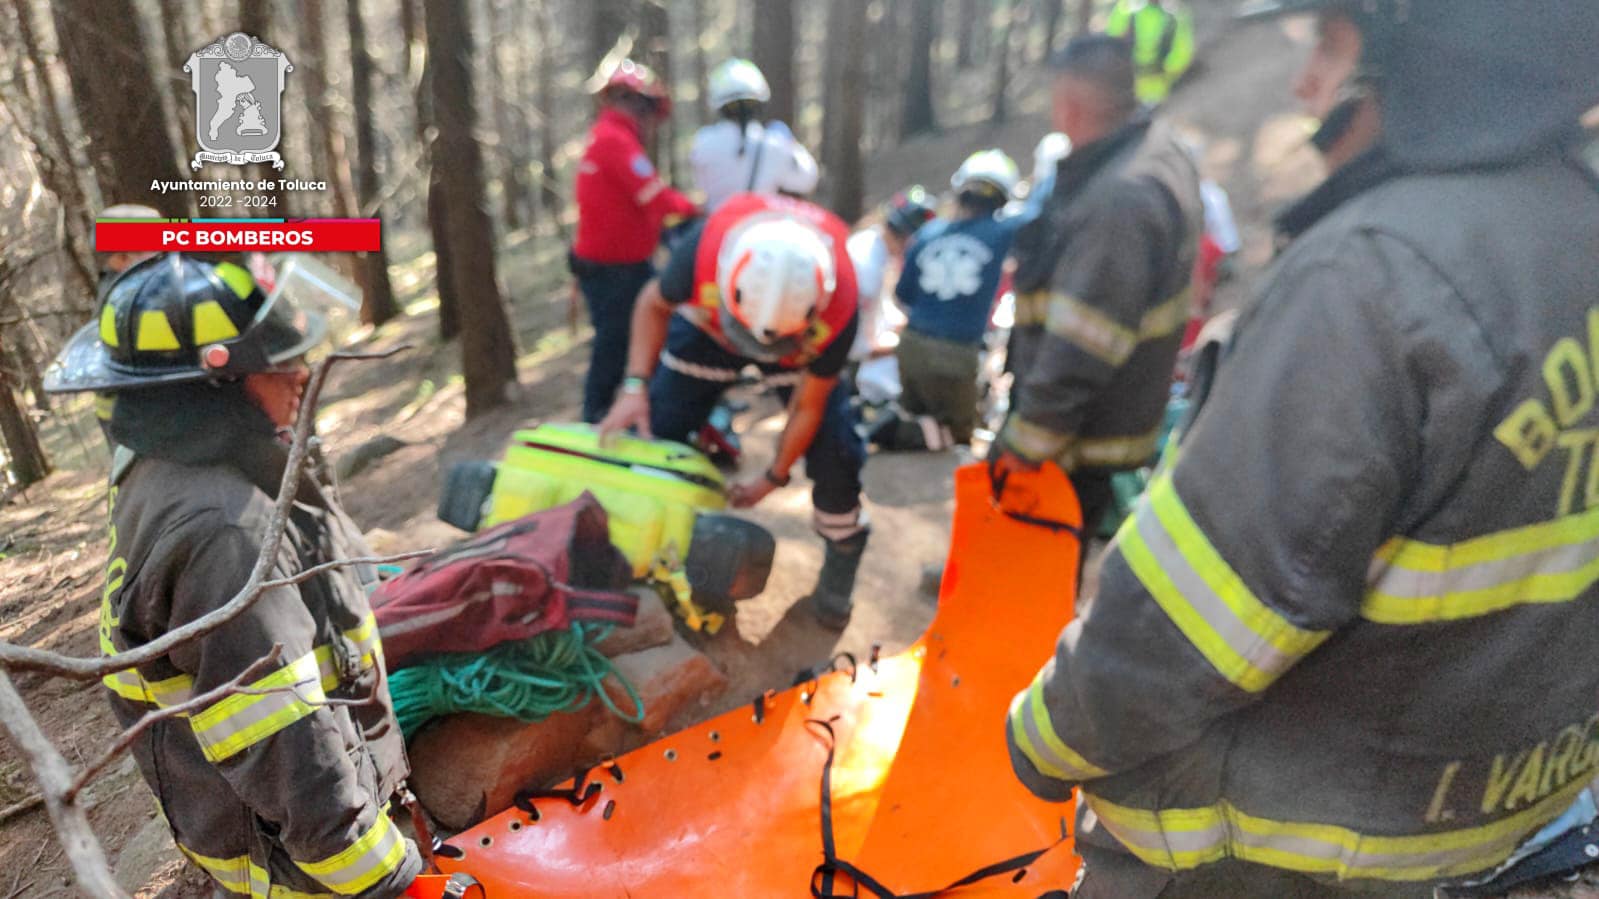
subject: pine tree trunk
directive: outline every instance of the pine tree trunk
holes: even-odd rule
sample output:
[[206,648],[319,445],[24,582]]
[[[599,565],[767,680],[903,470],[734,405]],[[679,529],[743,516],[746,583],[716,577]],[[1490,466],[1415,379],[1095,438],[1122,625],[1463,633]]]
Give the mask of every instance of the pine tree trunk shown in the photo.
[[[193,14],[181,0],[158,0],[159,12],[163,36],[167,51],[165,64],[181,74],[181,66],[191,53],[200,48],[189,27]],[[184,147],[196,147],[192,106],[192,93],[187,83],[175,79],[167,82],[172,94],[174,113],[176,117]]]
[[864,175],[862,144],[865,113],[865,52],[867,36],[867,5],[856,0],[832,0],[827,26],[828,33],[835,39],[829,49],[830,97],[824,112],[824,131],[827,135],[825,159],[832,188],[830,200],[831,209],[846,221],[853,221],[860,217],[864,204]]
[[551,13],[547,4],[539,4],[534,11],[534,22],[536,31],[537,59],[537,103],[539,119],[540,192],[544,209],[557,223],[563,235],[566,227],[561,222],[562,197],[557,187],[555,161],[556,147],[554,85],[556,70],[554,61],[555,51]]
[[911,55],[904,96],[904,111],[899,132],[902,139],[933,131],[937,129],[932,89],[931,49],[936,37],[937,0],[911,0],[912,17],[911,28]]
[[1066,0],[1040,0],[1043,6],[1044,40],[1040,59],[1047,60],[1056,48],[1061,21],[1064,16]]
[[708,26],[705,7],[707,0],[688,0],[690,8],[690,21],[692,29],[694,73],[696,88],[695,121],[698,126],[703,126],[711,122],[711,113],[706,96],[708,88],[708,63],[706,49],[706,32]]
[[38,438],[36,427],[17,397],[16,389],[20,386],[11,375],[18,367],[1,341],[0,344],[0,437],[3,441],[10,471],[18,486],[25,487],[41,480],[50,473],[51,467]]
[[484,0],[489,34],[493,36],[484,49],[491,94],[501,180],[501,219],[506,230],[520,229],[525,222],[524,210],[529,203],[529,194],[524,174],[527,164],[525,157],[526,140],[522,128],[522,121],[510,98],[520,80],[508,78],[505,63],[501,56],[501,45],[514,46],[516,40],[501,40],[506,34],[505,19],[498,0]]
[[967,69],[975,65],[974,45],[987,38],[988,30],[987,15],[980,15],[980,9],[986,13],[986,3],[982,0],[960,0],[958,11],[957,32],[956,64],[959,69]]
[[795,12],[793,0],[755,0],[753,12],[752,61],[761,69],[771,88],[771,100],[767,106],[767,117],[790,124],[791,129],[795,124],[795,92],[794,69],[795,37]]
[[507,310],[497,282],[492,226],[485,208],[482,152],[475,135],[476,115],[470,65],[473,47],[468,5],[454,0],[424,0],[434,108],[439,131],[433,162],[444,197],[462,347],[467,416],[474,416],[512,400],[516,386],[516,349]]
[[995,45],[998,56],[993,87],[993,103],[990,121],[995,124],[1003,123],[1008,116],[1008,99],[1009,75],[1012,51],[1011,45],[1017,19],[1022,15],[1017,8],[1016,0],[1004,0],[1001,7],[1003,23]]
[[92,259],[92,211],[77,170],[72,164],[73,148],[66,134],[54,82],[38,41],[33,9],[30,0],[13,0],[18,24],[18,32],[33,76],[35,104],[44,128],[44,140],[32,139],[41,181],[56,197],[61,209],[68,269],[77,281],[79,289],[67,294],[80,300],[72,305],[87,314],[92,312],[97,289],[96,272]]
[[[360,213],[365,215],[378,196],[380,188],[376,165],[376,152],[372,110],[372,87],[374,68],[367,46],[366,33],[359,0],[347,0],[347,26],[349,35],[352,78],[352,94],[357,157],[356,184]],[[380,325],[399,314],[389,275],[386,249],[380,245],[380,249],[362,255],[363,264],[361,320],[367,324]]]
[[[150,204],[170,217],[191,215],[189,193],[178,191],[159,193],[151,191],[152,182],[186,180],[178,164],[134,0],[59,0],[52,4],[61,55],[68,72],[79,120],[89,139],[91,163],[106,203],[135,202]],[[85,23],[116,23],[117,28],[86,27]]]
[[403,45],[401,56],[402,70],[407,82],[412,78],[415,50],[422,45],[423,41],[421,16],[418,7],[419,0],[402,0],[399,4],[399,15]]
[[338,106],[327,79],[326,20],[322,0],[300,0],[299,11],[303,40],[304,68],[296,67],[297,72],[304,71],[305,85],[304,96],[320,146],[319,170],[326,173],[333,197],[334,214],[338,217],[354,217],[357,206],[345,141],[343,124],[338,118]]

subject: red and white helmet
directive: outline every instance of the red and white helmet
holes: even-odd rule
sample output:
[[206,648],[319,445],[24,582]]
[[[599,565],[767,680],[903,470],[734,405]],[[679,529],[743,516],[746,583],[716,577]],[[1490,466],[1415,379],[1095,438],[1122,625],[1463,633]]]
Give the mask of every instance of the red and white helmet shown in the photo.
[[619,92],[633,93],[655,102],[659,114],[664,118],[671,112],[671,98],[664,84],[652,69],[631,59],[623,59],[612,70],[597,92],[603,96]]
[[728,239],[718,259],[718,286],[729,314],[723,321],[723,333],[739,350],[756,359],[782,358],[798,349],[798,340],[831,300],[836,286],[836,269],[833,254],[825,237],[815,229],[792,219],[780,218],[753,222]]

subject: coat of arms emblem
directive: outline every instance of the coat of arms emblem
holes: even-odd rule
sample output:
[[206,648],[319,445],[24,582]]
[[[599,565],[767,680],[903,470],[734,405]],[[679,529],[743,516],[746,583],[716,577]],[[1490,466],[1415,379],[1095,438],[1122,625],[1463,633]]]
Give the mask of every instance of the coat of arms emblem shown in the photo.
[[281,139],[281,102],[286,73],[294,70],[284,53],[249,35],[235,32],[191,54],[182,69],[190,75],[191,88],[195,95],[195,133],[200,149],[191,162],[191,169],[198,170],[205,161],[238,165],[268,162],[278,171],[284,168],[283,158],[275,150]]

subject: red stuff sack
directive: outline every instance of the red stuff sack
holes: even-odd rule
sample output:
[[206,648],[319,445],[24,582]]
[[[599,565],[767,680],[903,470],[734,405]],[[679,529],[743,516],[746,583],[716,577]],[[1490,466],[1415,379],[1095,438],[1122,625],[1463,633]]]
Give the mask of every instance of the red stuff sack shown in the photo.
[[400,669],[429,654],[485,651],[500,643],[526,639],[547,631],[564,629],[573,621],[607,622],[630,627],[636,619],[638,599],[625,591],[631,566],[609,539],[606,512],[587,491],[573,502],[500,525],[429,557],[405,573],[382,584],[371,597],[389,671]]

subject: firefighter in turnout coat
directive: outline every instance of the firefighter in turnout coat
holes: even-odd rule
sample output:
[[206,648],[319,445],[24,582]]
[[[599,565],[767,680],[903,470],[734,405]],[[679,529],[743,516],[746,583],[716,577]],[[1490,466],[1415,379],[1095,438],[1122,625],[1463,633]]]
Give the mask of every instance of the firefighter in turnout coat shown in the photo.
[[[245,679],[250,692],[224,695],[184,716],[161,721],[134,742],[133,753],[185,856],[209,874],[224,894],[255,897],[398,896],[421,870],[420,855],[389,819],[386,806],[409,770],[383,675],[381,646],[366,595],[377,579],[371,565],[325,572],[300,584],[270,588],[240,616],[152,662],[104,678],[114,712],[125,728],[152,710],[175,705],[229,683],[281,646],[279,659]],[[134,265],[109,286],[94,333],[74,340],[47,374],[46,388],[57,392],[106,391],[117,397],[109,427],[117,445],[110,485],[110,545],[99,631],[102,651],[114,657],[220,608],[243,587],[258,556],[288,456],[279,430],[292,423],[309,373],[301,357],[326,333],[323,320],[280,299],[270,304],[245,269],[167,254]],[[325,562],[368,555],[359,532],[315,476],[301,477],[280,552],[267,576],[281,579]]]
[[1011,706],[1007,730],[1015,772],[1037,794],[1061,799],[1080,786],[1081,898],[1339,896],[1350,890],[1407,898],[1490,871],[1568,806],[1599,772],[1599,585],[1599,499],[1594,434],[1599,432],[1599,173],[1577,120],[1599,97],[1599,7],[1582,0],[1464,4],[1444,1],[1285,0],[1271,5],[1350,19],[1363,29],[1366,71],[1381,70],[1382,172],[1333,204],[1281,256],[1177,458],[1112,542],[1091,607],[1064,631],[1053,656]]

